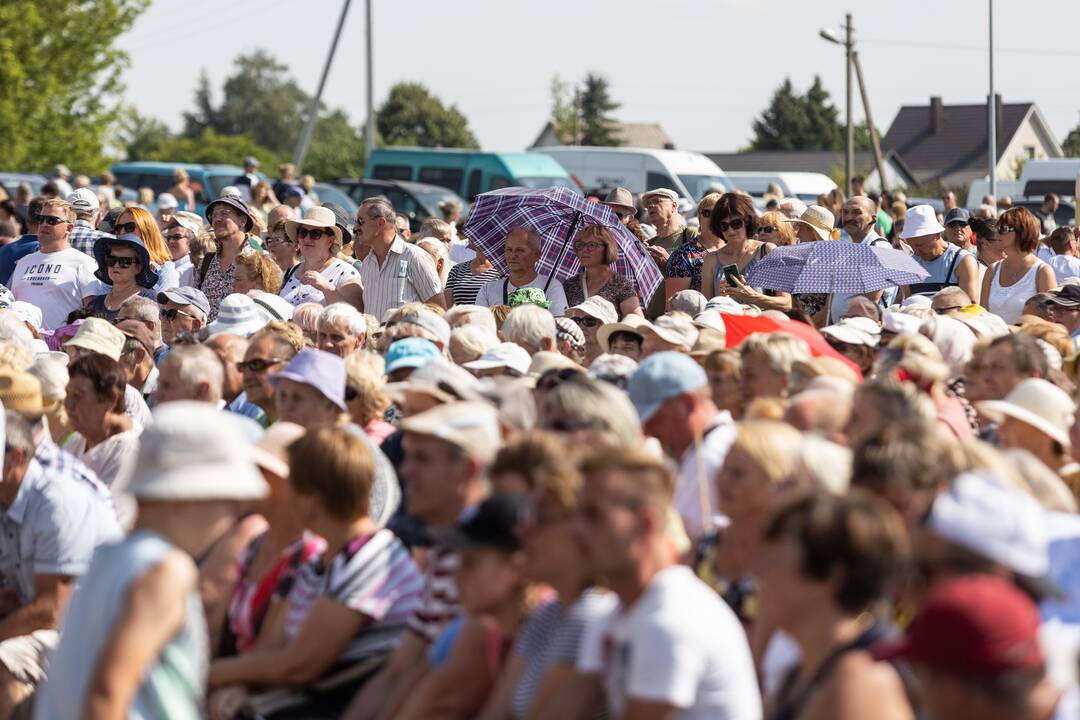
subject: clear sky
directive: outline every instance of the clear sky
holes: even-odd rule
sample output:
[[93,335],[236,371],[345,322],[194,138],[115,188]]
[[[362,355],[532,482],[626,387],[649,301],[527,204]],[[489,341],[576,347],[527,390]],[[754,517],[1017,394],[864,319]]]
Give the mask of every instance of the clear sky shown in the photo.
[[[375,107],[396,81],[420,81],[445,102],[461,108],[484,149],[519,150],[532,142],[548,117],[552,75],[575,81],[591,70],[608,77],[621,121],[660,122],[681,149],[734,151],[751,139],[751,122],[786,75],[803,91],[818,73],[843,114],[844,76],[843,50],[817,37],[820,28],[841,26],[846,11],[853,11],[856,36],[876,124],[884,133],[901,104],[927,104],[931,95],[941,95],[947,104],[985,102],[987,90],[987,0],[907,0],[897,3],[820,0],[373,0]],[[313,93],[341,6],[341,0],[155,0],[131,32],[118,39],[131,55],[125,100],[179,129],[182,112],[190,106],[198,75],[204,68],[218,91],[238,54],[264,47],[285,63],[301,86]],[[1080,42],[1080,3],[1073,0],[999,0],[995,1],[996,87],[1006,102],[1037,101],[1059,142],[1080,120]],[[330,107],[343,107],[358,125],[365,117],[365,0],[354,0],[323,98]],[[863,116],[856,91],[856,121]]]

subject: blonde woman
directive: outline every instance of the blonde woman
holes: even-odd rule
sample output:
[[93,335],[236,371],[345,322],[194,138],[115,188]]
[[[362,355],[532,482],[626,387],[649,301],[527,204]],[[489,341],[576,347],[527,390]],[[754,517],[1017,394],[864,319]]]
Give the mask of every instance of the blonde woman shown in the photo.
[[947,382],[950,371],[938,349],[931,340],[922,335],[900,335],[893,339],[879,357],[874,366],[874,378],[890,378],[912,385],[931,400],[936,410],[937,425],[954,437],[964,439],[972,437],[973,431],[962,402],[948,392]]
[[759,220],[755,239],[778,246],[794,245],[797,241],[794,226],[781,211],[770,211],[763,214]]
[[283,274],[280,268],[269,254],[265,252],[251,252],[237,257],[235,263],[236,269],[233,278],[233,293],[246,294],[253,290],[259,290],[267,293],[276,294],[281,291]]
[[168,192],[174,196],[178,202],[177,211],[181,211],[194,212],[196,207],[195,194],[190,184],[190,179],[187,171],[182,168],[177,168],[173,173],[173,185]]
[[347,379],[345,398],[351,420],[377,445],[396,431],[395,427],[384,420],[385,411],[391,406],[391,399],[384,393],[385,381],[383,357],[375,353],[366,351],[356,351],[345,357]]

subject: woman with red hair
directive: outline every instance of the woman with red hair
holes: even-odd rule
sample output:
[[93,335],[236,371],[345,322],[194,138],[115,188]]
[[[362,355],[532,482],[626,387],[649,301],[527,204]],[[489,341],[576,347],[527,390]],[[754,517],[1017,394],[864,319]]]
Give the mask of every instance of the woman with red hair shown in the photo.
[[1057,285],[1055,273],[1050,266],[1036,257],[1041,232],[1039,220],[1029,211],[1022,207],[1014,207],[1004,212],[999,219],[997,226],[998,236],[995,242],[1006,257],[989,268],[983,279],[980,304],[1010,324],[1018,323],[1025,304],[1029,298],[1038,293],[1046,292]]

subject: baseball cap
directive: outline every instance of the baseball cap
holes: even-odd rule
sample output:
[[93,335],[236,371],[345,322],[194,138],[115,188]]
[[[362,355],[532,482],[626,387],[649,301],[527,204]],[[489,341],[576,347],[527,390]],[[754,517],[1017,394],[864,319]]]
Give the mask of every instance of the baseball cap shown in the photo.
[[880,339],[880,334],[871,333],[857,324],[844,321],[837,324],[825,327],[820,330],[821,334],[840,342],[850,345],[863,345],[869,347],[877,347]]
[[416,325],[430,333],[442,343],[444,347],[449,346],[451,328],[444,318],[431,310],[421,307],[413,312],[402,315],[399,319],[399,323]]
[[405,391],[422,393],[430,396],[444,403],[455,402],[461,400],[472,400],[478,398],[476,389],[477,379],[466,370],[441,357],[437,357],[416,370],[405,381],[389,383],[384,386],[384,391],[390,398],[399,403]]
[[64,347],[77,347],[109,357],[115,361],[119,361],[125,340],[124,334],[108,321],[98,317],[91,317],[84,320],[73,337],[64,343]]
[[1069,284],[1050,291],[1048,301],[1063,307],[1080,307],[1080,285]]
[[88,188],[80,188],[75,190],[67,196],[66,201],[71,204],[76,211],[96,211],[100,210],[100,203],[96,194]]
[[159,292],[156,299],[159,305],[169,301],[182,305],[189,305],[198,309],[203,313],[204,318],[209,315],[210,309],[209,301],[202,291],[194,287],[187,286],[178,288],[170,288]]
[[532,359],[528,352],[523,348],[515,343],[502,342],[494,346],[478,359],[470,362],[464,363],[463,367],[472,370],[481,370],[506,367],[514,370],[523,376],[528,373]]
[[153,335],[143,322],[136,320],[125,320],[118,323],[116,327],[128,338],[132,338],[138,341],[146,351],[152,359],[155,348],[155,341]]
[[389,347],[385,355],[385,373],[390,374],[401,368],[422,368],[430,362],[442,357],[440,350],[435,344],[426,338],[414,337],[406,337],[393,342]]
[[665,188],[659,188],[645,192],[642,199],[643,205],[651,196],[661,196],[677,204],[679,201],[679,195],[673,190]]
[[168,192],[164,192],[157,195],[156,203],[158,210],[172,210],[178,207],[178,202],[175,196]]
[[1039,612],[1032,600],[1016,586],[997,576],[981,574],[959,577],[943,583],[931,591],[904,636],[880,643],[872,649],[877,660],[907,659],[941,671],[962,675],[991,676],[1012,672],[1037,669],[1044,665],[1044,658],[1038,642]]
[[501,443],[501,438],[498,417],[494,408],[487,403],[475,401],[464,401],[444,404],[401,420],[399,424],[402,431],[436,438],[455,446],[469,455],[487,463],[493,459]]
[[628,393],[642,423],[648,421],[664,402],[674,397],[701,388],[707,384],[707,377],[703,368],[693,358],[686,354],[673,352],[659,352],[646,358],[631,377],[628,386]]
[[678,311],[686,313],[692,316],[696,316],[705,310],[707,301],[703,294],[696,290],[686,289],[675,293],[670,299],[670,308],[674,311]]
[[949,210],[945,215],[944,220],[944,224],[946,227],[953,223],[960,223],[967,225],[970,219],[970,212],[964,208],[957,207]]
[[430,532],[432,539],[438,544],[460,550],[487,548],[515,552],[521,549],[520,533],[529,516],[529,501],[524,495],[505,493],[499,493],[464,511],[454,526],[442,528],[432,528]]
[[178,225],[190,231],[193,235],[197,235],[203,228],[203,223],[201,219],[197,214],[185,211],[181,211],[171,214],[167,227]]

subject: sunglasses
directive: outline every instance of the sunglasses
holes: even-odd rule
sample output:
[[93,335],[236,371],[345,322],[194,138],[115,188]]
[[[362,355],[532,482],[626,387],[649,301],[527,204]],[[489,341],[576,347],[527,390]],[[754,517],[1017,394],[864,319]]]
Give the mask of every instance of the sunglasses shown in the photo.
[[124,234],[132,234],[137,232],[137,224],[134,222],[128,222],[126,223],[117,223],[114,225],[114,229],[117,235]]
[[127,269],[139,261],[136,258],[126,257],[121,257],[108,255],[105,262],[107,267],[119,267],[122,269]]
[[999,234],[1004,234],[1011,233],[1015,232],[1015,228],[1006,224],[997,224],[997,230]]
[[721,233],[725,232],[729,229],[737,230],[744,227],[744,221],[741,219],[734,219],[729,222],[718,222],[716,225],[716,229]]
[[768,225],[762,226],[758,229],[758,234],[769,234],[777,231],[779,229],[775,226]]
[[32,219],[35,223],[40,224],[44,223],[48,225],[53,226],[68,222],[65,218],[55,216],[51,216],[39,214],[35,214]]
[[359,397],[360,393],[356,388],[350,386],[346,386],[344,393],[344,398],[346,402],[351,402],[355,400]]
[[178,242],[187,239],[186,235],[182,233],[174,233],[170,234],[164,236],[167,241]]
[[574,317],[570,319],[578,325],[587,328],[594,328],[602,325],[602,321],[596,318],[589,316],[584,317]]
[[314,240],[318,240],[325,236],[331,236],[334,234],[330,231],[322,228],[309,228],[301,226],[296,231],[297,238],[302,239],[308,237]]
[[562,368],[546,371],[538,380],[536,386],[537,391],[550,391],[563,382],[580,375],[579,371],[573,368]]
[[948,307],[937,308],[933,310],[936,314],[943,315],[947,314],[954,311],[961,310],[964,306],[950,306]]
[[247,371],[258,374],[264,372],[270,368],[284,361],[276,358],[266,359],[257,359],[259,358],[236,363],[236,367],[242,372]]
[[175,321],[178,316],[182,316],[192,318],[196,317],[191,314],[177,308],[165,309],[161,310],[161,316],[163,320]]

